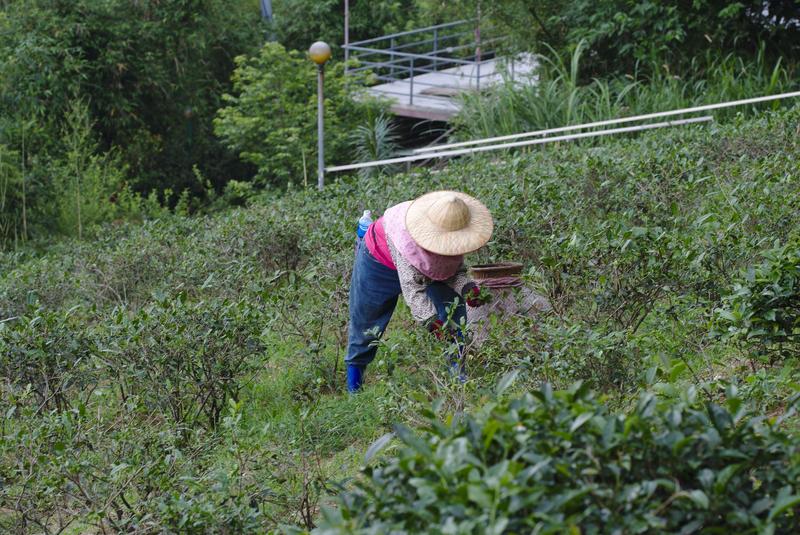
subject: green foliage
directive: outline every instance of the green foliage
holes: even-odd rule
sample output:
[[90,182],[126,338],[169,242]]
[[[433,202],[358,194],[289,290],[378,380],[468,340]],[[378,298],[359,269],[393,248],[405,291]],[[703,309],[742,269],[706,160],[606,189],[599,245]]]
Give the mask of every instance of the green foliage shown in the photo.
[[581,74],[582,81],[593,77],[606,78],[616,74],[631,74],[643,68],[655,74],[664,65],[673,73],[689,76],[696,67],[695,60],[708,54],[717,57],[732,53],[739,58],[754,58],[759,52],[759,43],[763,43],[768,50],[770,62],[794,56],[800,46],[800,27],[796,23],[800,9],[792,0],[773,1],[759,0],[732,2],[721,0],[700,0],[692,2],[674,2],[659,0],[575,0],[567,2],[547,1],[507,0],[503,2],[487,2],[480,0],[419,0],[424,19],[444,22],[477,16],[480,8],[482,34],[490,36],[508,36],[503,46],[516,50],[542,52],[547,44],[561,54],[569,54],[582,40],[588,44],[591,60],[583,64]]
[[93,342],[80,327],[80,323],[73,309],[64,313],[39,309],[33,310],[19,318],[0,324],[0,373],[8,382],[6,394],[13,397],[18,396],[32,395],[37,406],[43,409],[67,410],[74,393],[91,381],[91,359],[95,351]]
[[593,60],[582,65],[581,78],[585,80],[595,77],[605,78],[615,74],[631,74],[643,68],[654,73],[664,66],[671,72],[687,76],[698,67],[694,62],[708,54],[716,58],[731,53],[740,58],[754,58],[759,52],[759,42],[766,46],[771,63],[781,57],[788,58],[800,48],[800,28],[796,23],[798,12],[796,3],[791,0],[774,1],[752,0],[741,2],[727,2],[723,0],[702,0],[694,2],[673,2],[618,0],[572,0],[568,2],[511,0],[501,2],[424,0],[419,2],[425,20],[449,21],[477,16],[480,7],[482,33],[492,36],[500,35],[509,37],[501,46],[515,50],[542,52],[548,46],[563,54],[569,54],[582,40],[587,43]]
[[[224,95],[226,106],[219,110],[215,125],[216,132],[232,150],[236,151],[242,159],[255,165],[258,169],[257,178],[262,185],[279,185],[298,181],[301,177],[306,185],[309,177],[316,176],[317,73],[314,64],[307,59],[305,53],[287,50],[277,43],[266,43],[257,56],[236,58],[237,67],[232,76],[234,95]],[[350,153],[347,135],[371,113],[375,113],[380,106],[374,101],[357,99],[358,80],[351,78],[345,81],[343,63],[328,63],[325,75],[325,119],[327,164],[349,161]]]
[[366,480],[357,484],[357,489],[342,496],[336,509],[327,511],[325,524],[315,533],[450,533],[559,532],[602,533],[612,531],[639,533],[657,530],[670,533],[733,529],[743,533],[792,531],[800,528],[800,467],[797,440],[770,422],[750,415],[732,391],[722,405],[697,400],[692,391],[682,403],[660,403],[651,395],[644,395],[631,413],[615,414],[578,384],[567,391],[553,392],[548,384],[519,398],[487,404],[473,414],[442,422],[431,411],[420,435],[400,425],[395,430],[404,447],[379,465],[365,469]]
[[27,214],[26,215],[27,205],[26,193],[23,181],[23,177],[18,168],[19,154],[5,145],[0,144],[0,250],[6,249],[6,243],[16,243],[27,234],[25,230]]
[[82,237],[86,228],[118,219],[131,217],[141,214],[144,210],[141,197],[133,193],[125,181],[124,168],[117,154],[111,153],[100,154],[98,145],[93,138],[93,125],[89,123],[88,110],[82,103],[77,103],[67,114],[62,136],[65,152],[62,156],[47,163],[51,175],[50,194],[53,202],[43,211],[49,212],[45,220],[61,233]]
[[110,328],[111,340],[104,363],[107,373],[114,378],[123,399],[134,395],[151,410],[158,410],[169,417],[181,428],[189,428],[202,423],[214,429],[219,423],[228,400],[237,400],[244,380],[253,369],[253,358],[261,352],[257,326],[260,316],[251,300],[188,303],[185,294],[179,294],[176,298],[160,300],[128,319],[124,310],[118,311]]
[[[390,118],[382,114],[370,114],[367,118],[365,124],[358,125],[351,134],[351,143],[354,148],[357,161],[364,162],[388,159],[395,156],[398,148],[399,136],[396,131],[396,127]],[[378,170],[385,170],[385,167],[359,169],[359,173],[362,178],[369,178]]]
[[[131,2],[120,0],[62,2],[13,0],[0,7],[0,143],[16,169],[10,176],[5,156],[0,167],[0,184],[16,186],[10,194],[19,200],[25,195],[26,217],[7,206],[2,210],[3,241],[46,235],[55,227],[78,228],[74,215],[52,214],[53,199],[60,199],[62,186],[119,181],[124,175],[136,191],[198,189],[192,169],[195,164],[218,186],[234,175],[248,175],[247,170],[213,136],[211,123],[222,93],[228,89],[233,57],[256,47],[259,41],[257,8],[248,1],[182,0]],[[75,131],[77,124],[92,131],[80,133],[80,143],[91,141],[92,154],[85,143],[76,161],[76,138],[62,133]],[[105,193],[88,188],[85,203],[102,205]],[[74,165],[84,163],[87,177],[75,177]],[[76,123],[75,109],[85,107],[85,115]]]
[[[266,481],[270,474],[251,462],[249,449],[241,444],[236,405],[228,408],[225,426],[233,437],[224,447],[239,463],[215,459],[210,455],[220,443],[215,436],[186,447],[174,429],[152,425],[161,418],[158,413],[143,415],[131,404],[120,406],[111,389],[97,384],[92,394],[67,411],[42,411],[28,405],[24,397],[4,398],[3,439],[0,443],[3,483],[0,500],[5,506],[0,525],[8,533],[38,533],[103,531],[112,532],[245,532],[255,530],[262,518],[258,508],[269,491]],[[240,467],[258,475],[259,482],[242,477]]]
[[[583,82],[582,65],[593,62],[592,51],[586,41],[580,41],[566,58],[550,47],[548,54],[538,56],[541,66],[536,70],[536,84],[508,79],[502,84],[482,93],[467,93],[463,95],[464,106],[456,119],[459,136],[469,139],[502,135],[649,113],[790,91],[798,87],[795,74],[796,66],[781,58],[770,63],[763,43],[751,61],[731,54],[720,56],[710,53],[694,59],[684,74],[675,75],[661,66],[655,66],[648,72],[638,70],[632,75],[596,78]],[[715,118],[728,117],[733,113],[729,110],[714,111]]]
[[748,268],[733,288],[732,294],[723,297],[723,306],[716,310],[716,333],[725,338],[759,346],[767,353],[776,353],[782,357],[796,356],[800,350],[800,245],[796,239],[782,246],[776,243],[775,247],[763,253],[764,259],[761,264]]
[[[765,43],[773,61],[782,56],[789,57],[800,47],[800,28],[795,22],[800,12],[796,2],[755,0],[732,2],[720,0],[707,0],[679,3],[656,0],[641,2],[630,0],[612,0],[594,1],[581,0],[563,4],[563,8],[552,14],[547,23],[560,29],[561,43],[569,45],[586,38],[593,53],[593,62],[588,66],[591,73],[605,75],[612,72],[631,72],[638,62],[661,62],[671,66],[672,72],[691,72],[692,50],[696,54],[709,49],[718,54],[734,52],[740,56],[754,56],[758,53],[757,43]],[[557,47],[558,41],[550,43]]]
[[[322,40],[332,45],[335,56],[341,59],[344,55],[339,46],[343,44],[344,12],[342,1],[334,0],[273,0],[274,24],[271,32],[274,38],[288,49],[304,51],[315,41]],[[413,29],[413,18],[417,11],[415,0],[353,0],[349,2],[350,14],[350,41],[369,39],[401,31]]]
[[[756,491],[744,474],[754,473],[768,499],[728,522],[763,522],[776,507],[782,478],[796,477],[796,462],[761,476],[769,446],[781,457],[786,450],[781,434],[798,424],[793,408],[800,376],[795,359],[783,359],[778,367],[759,358],[762,349],[746,344],[736,347],[708,336],[709,321],[749,265],[759,265],[762,251],[775,241],[792,243],[800,206],[797,176],[800,112],[797,108],[710,124],[489,157],[465,158],[440,168],[365,180],[350,176],[331,181],[324,191],[231,191],[247,206],[219,214],[188,217],[167,214],[136,224],[125,222],[104,228],[92,242],[68,238],[47,249],[0,253],[0,327],[4,355],[12,343],[16,361],[48,365],[65,400],[60,409],[54,401],[42,409],[40,367],[2,369],[0,404],[0,530],[15,533],[57,531],[98,532],[270,531],[286,523],[312,530],[321,503],[328,503],[333,480],[354,477],[370,444],[397,422],[413,427],[430,425],[418,410],[441,398],[441,418],[464,418],[484,404],[503,375],[506,395],[520,396],[549,382],[562,389],[578,380],[605,396],[598,402],[578,396],[573,403],[529,406],[533,423],[543,411],[564,414],[566,428],[542,423],[541,434],[511,446],[527,449],[557,443],[562,432],[573,440],[563,451],[575,453],[578,468],[588,463],[582,439],[604,454],[602,465],[621,465],[625,454],[640,461],[619,472],[644,493],[597,498],[617,505],[630,498],[632,523],[652,511],[644,470],[670,481],[652,490],[661,505],[681,490],[653,519],[719,522],[717,515],[749,501]],[[347,292],[356,220],[365,208],[378,215],[389,206],[436,188],[465,190],[483,200],[495,216],[494,239],[468,262],[524,261],[526,279],[554,305],[552,315],[496,321],[485,344],[467,348],[467,383],[456,382],[447,370],[447,347],[432,338],[400,305],[368,371],[362,396],[343,395],[342,359],[347,337]],[[717,428],[714,408],[680,398],[693,387],[738,418],[723,396],[726,383],[739,385],[741,397],[778,421],[752,436],[758,417]],[[733,498],[708,486],[708,470],[722,474],[724,452],[711,442],[715,431],[757,463],[731,475]],[[633,438],[606,452],[590,417],[573,431],[568,430],[586,408],[608,421],[629,424]],[[683,451],[682,464],[645,434],[650,429],[681,431],[696,448]],[[653,414],[630,408],[642,388],[659,394]],[[778,531],[798,519],[787,511],[773,516]],[[578,484],[594,476],[566,469],[563,479]],[[381,455],[394,455],[397,441],[385,444]],[[603,488],[619,488],[601,471]],[[588,494],[561,505],[568,512]],[[549,498],[571,487],[553,485]],[[625,522],[622,506],[609,517]],[[477,518],[489,513],[470,501]],[[670,423],[670,411],[681,415],[680,423]],[[200,392],[216,400],[213,411]],[[664,454],[664,469],[651,455]],[[506,455],[492,443],[489,454]],[[370,462],[382,462],[375,447]]]
[[18,246],[31,237],[48,233],[81,237],[94,235],[97,226],[104,223],[155,215],[161,212],[161,207],[153,195],[147,199],[133,192],[126,179],[124,166],[118,150],[102,151],[89,116],[89,109],[86,103],[75,100],[66,114],[60,136],[61,150],[52,154],[39,154],[31,163],[34,170],[28,169],[19,152],[10,150],[4,146],[0,151],[0,247]]

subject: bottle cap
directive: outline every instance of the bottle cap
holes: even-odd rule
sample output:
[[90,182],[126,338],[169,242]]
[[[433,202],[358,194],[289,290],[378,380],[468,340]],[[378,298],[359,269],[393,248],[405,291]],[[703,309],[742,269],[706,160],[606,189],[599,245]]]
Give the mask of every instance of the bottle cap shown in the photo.
[[364,210],[362,217],[366,217],[371,218],[371,210]]

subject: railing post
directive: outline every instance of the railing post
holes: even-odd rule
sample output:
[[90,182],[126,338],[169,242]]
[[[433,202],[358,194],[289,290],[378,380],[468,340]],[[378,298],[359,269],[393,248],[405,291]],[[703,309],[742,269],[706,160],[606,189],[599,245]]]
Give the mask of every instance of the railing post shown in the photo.
[[481,53],[481,35],[480,28],[481,14],[480,3],[478,3],[477,10],[477,22],[475,30],[476,50],[477,76],[476,88],[480,92],[480,75]]
[[395,66],[394,62],[395,58],[394,52],[396,44],[396,42],[394,38],[393,37],[390,41],[390,75],[393,79],[395,72]]
[[433,63],[433,70],[436,71],[438,66],[437,55],[438,57],[438,28],[434,28],[433,33],[433,54],[434,58]]
[[410,84],[409,101],[409,105],[413,105],[413,100],[414,92],[413,94],[414,84],[414,57],[410,57],[410,74],[409,78]]

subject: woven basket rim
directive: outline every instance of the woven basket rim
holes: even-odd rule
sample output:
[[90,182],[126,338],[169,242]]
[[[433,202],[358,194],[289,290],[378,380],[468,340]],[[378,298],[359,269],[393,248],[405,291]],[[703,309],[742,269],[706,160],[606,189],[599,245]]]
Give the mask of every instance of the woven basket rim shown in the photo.
[[523,264],[515,262],[498,262],[500,263],[482,264],[471,266],[470,270],[474,277],[474,278],[481,279],[512,276],[521,274]]

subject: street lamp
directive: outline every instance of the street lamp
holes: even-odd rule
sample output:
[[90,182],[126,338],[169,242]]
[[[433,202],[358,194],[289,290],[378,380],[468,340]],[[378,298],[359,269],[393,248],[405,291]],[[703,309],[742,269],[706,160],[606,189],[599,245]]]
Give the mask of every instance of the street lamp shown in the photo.
[[324,108],[323,93],[324,71],[324,65],[331,57],[331,49],[329,45],[322,41],[317,41],[311,45],[308,52],[310,58],[318,67],[318,103],[317,107],[318,115],[318,189],[322,191],[324,184]]

